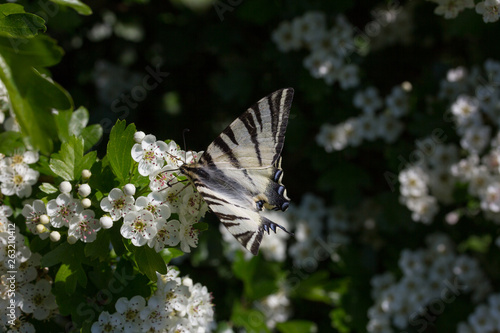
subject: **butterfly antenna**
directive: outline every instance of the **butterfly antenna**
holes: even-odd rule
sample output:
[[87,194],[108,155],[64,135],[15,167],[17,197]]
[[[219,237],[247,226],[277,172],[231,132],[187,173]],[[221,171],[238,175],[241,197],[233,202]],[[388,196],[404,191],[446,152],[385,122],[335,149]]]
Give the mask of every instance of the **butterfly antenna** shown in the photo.
[[184,146],[185,158],[184,163],[186,163],[187,159],[187,153],[186,146],[185,133],[191,131],[187,128],[186,127],[183,131],[183,140]]

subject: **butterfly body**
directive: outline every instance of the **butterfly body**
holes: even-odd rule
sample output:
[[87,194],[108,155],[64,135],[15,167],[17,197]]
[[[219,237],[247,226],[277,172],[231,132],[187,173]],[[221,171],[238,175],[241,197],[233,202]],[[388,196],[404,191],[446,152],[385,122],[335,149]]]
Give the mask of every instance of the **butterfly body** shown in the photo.
[[262,99],[246,111],[231,124],[210,144],[197,163],[185,164],[180,167],[180,172],[188,177],[207,203],[210,208],[234,237],[253,254],[257,254],[264,232],[276,231],[276,226],[286,231],[286,229],[259,214],[264,208],[284,211],[290,206],[285,187],[281,182],[283,175],[280,157],[294,89],[288,88],[277,91]]

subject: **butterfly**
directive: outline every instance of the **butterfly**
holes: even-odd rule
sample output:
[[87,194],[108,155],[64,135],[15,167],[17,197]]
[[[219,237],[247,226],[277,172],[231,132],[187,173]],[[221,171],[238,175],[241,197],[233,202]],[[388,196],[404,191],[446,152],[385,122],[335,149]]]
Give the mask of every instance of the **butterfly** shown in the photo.
[[186,176],[196,188],[210,208],[233,236],[248,250],[254,255],[257,255],[264,233],[276,232],[277,227],[289,233],[283,226],[273,222],[261,214],[263,208],[284,211],[289,207],[290,200],[282,183],[283,171],[281,167],[281,157],[294,89],[288,88],[279,90],[261,99],[228,126],[208,147],[197,162],[180,166],[180,172]]

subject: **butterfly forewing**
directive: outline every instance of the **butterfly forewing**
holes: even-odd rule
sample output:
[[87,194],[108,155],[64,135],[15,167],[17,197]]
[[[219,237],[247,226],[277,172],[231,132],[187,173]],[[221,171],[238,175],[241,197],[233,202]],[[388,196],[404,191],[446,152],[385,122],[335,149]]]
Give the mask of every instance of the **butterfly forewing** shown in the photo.
[[277,91],[262,99],[244,113],[231,124],[210,144],[198,163],[182,166],[180,170],[190,178],[209,206],[234,237],[251,252],[256,256],[265,230],[274,230],[279,227],[286,231],[283,227],[274,223],[260,214],[262,208],[286,210],[289,202],[285,188],[281,183],[283,172],[279,163],[294,90],[290,88]]

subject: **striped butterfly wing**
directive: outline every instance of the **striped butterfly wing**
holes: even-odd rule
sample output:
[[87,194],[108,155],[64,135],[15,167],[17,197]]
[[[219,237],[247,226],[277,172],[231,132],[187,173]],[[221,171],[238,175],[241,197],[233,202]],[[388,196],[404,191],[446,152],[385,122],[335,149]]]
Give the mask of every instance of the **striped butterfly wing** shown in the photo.
[[293,96],[293,89],[289,88],[277,91],[262,99],[246,111],[223,131],[210,145],[197,163],[182,166],[180,170],[190,178],[211,209],[235,238],[253,254],[257,254],[264,232],[276,231],[277,226],[286,231],[282,226],[273,222],[260,214],[262,208],[287,210],[289,203],[285,188],[281,182],[283,174],[280,155],[283,147],[286,128]]

